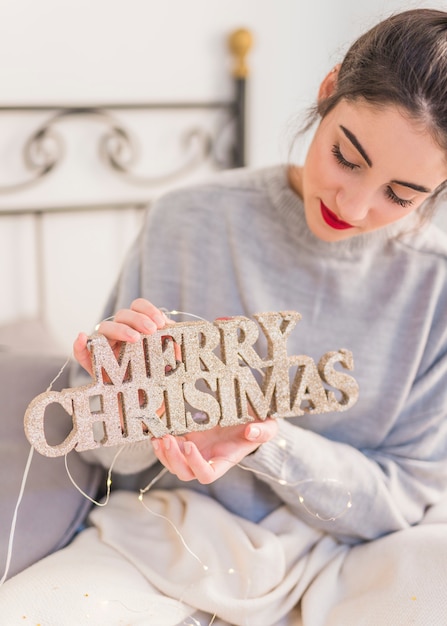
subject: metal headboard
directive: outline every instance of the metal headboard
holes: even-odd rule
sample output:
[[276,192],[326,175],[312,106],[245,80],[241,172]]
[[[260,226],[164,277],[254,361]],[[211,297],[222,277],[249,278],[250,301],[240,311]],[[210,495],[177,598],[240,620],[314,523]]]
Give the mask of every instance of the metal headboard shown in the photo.
[[[0,105],[0,117],[7,115],[38,114],[40,123],[23,142],[20,180],[0,184],[0,217],[11,217],[30,216],[33,222],[35,257],[34,263],[37,277],[37,314],[40,319],[45,319],[46,281],[44,269],[44,217],[57,213],[81,213],[85,211],[121,211],[125,209],[138,210],[148,208],[148,192],[163,184],[169,185],[179,182],[205,162],[211,163],[212,169],[227,169],[246,165],[246,95],[248,71],[247,57],[252,45],[252,36],[249,30],[239,29],[229,35],[228,45],[232,60],[233,97],[228,100],[204,101],[128,103],[122,102],[99,102],[76,106],[54,103],[34,105]],[[45,181],[50,180],[65,158],[67,150],[62,131],[71,120],[93,120],[104,131],[100,137],[97,153],[101,164],[115,178],[123,179],[133,191],[130,198],[102,202],[45,203],[45,206],[31,206],[30,201],[17,207],[17,199],[23,191],[34,190]],[[135,137],[125,125],[125,116],[133,112],[153,113],[194,112],[216,112],[217,123],[212,127],[201,128],[196,125],[188,130],[182,138],[185,150],[190,155],[178,167],[156,176],[142,173],[138,162]],[[24,197],[31,197],[26,192]]]

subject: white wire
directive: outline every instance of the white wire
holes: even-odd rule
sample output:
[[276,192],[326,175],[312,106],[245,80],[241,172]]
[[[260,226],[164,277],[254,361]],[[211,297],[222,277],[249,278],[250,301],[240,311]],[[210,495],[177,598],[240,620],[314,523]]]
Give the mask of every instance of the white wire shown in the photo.
[[65,466],[67,474],[70,480],[73,485],[84,497],[97,506],[106,506],[109,500],[112,482],[111,476],[114,465],[118,457],[124,448],[122,445],[118,450],[113,459],[108,471],[106,485],[106,496],[104,502],[99,502],[94,499],[84,492],[75,481],[72,476],[69,470],[68,465],[67,454],[65,454]]
[[15,508],[9,536],[7,555],[5,570],[3,576],[0,580],[0,588],[6,580],[9,570],[11,561],[14,538],[17,520],[18,510],[23,496],[26,483],[28,477],[34,450],[33,446],[31,446],[24,472],[17,502]]
[[207,321],[206,319],[200,316],[195,314],[182,311],[174,310],[170,310],[170,311],[165,308],[163,308],[159,309],[167,315],[184,315],[196,318],[203,321]]

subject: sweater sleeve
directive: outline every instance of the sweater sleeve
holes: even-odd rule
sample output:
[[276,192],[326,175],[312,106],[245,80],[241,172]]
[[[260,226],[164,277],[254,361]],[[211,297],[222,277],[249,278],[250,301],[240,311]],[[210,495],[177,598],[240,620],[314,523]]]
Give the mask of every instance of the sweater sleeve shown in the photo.
[[318,434],[296,426],[285,419],[281,421],[278,436],[272,441],[261,446],[256,453],[246,458],[243,464],[254,471],[260,479],[266,482],[297,515],[311,525],[327,532],[346,542],[373,539],[384,534],[405,528],[419,522],[428,506],[440,500],[447,484],[447,354],[445,348],[443,353],[425,373],[414,384],[408,395],[408,400],[394,427],[380,446],[375,449],[357,449],[342,442],[330,440]]

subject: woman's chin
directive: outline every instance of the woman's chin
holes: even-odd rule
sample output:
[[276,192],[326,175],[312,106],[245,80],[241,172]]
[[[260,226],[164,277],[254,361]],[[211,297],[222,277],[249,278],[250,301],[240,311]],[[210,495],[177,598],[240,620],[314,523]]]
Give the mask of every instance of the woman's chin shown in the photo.
[[308,227],[314,236],[323,241],[330,243],[349,239],[359,234],[359,230],[355,228],[340,230],[332,228],[323,222],[323,221],[315,223],[311,220],[307,220]]

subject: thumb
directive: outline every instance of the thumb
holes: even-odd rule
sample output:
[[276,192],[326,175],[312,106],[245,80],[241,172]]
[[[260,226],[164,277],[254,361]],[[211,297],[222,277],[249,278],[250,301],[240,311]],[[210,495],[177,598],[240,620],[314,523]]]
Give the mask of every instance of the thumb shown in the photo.
[[91,355],[87,345],[88,336],[84,333],[80,333],[76,339],[73,345],[73,354],[75,358],[82,367],[91,375],[92,375]]
[[251,442],[260,444],[268,441],[276,435],[278,430],[278,426],[276,420],[270,418],[263,421],[258,421],[250,423],[246,428],[244,434],[246,439]]

